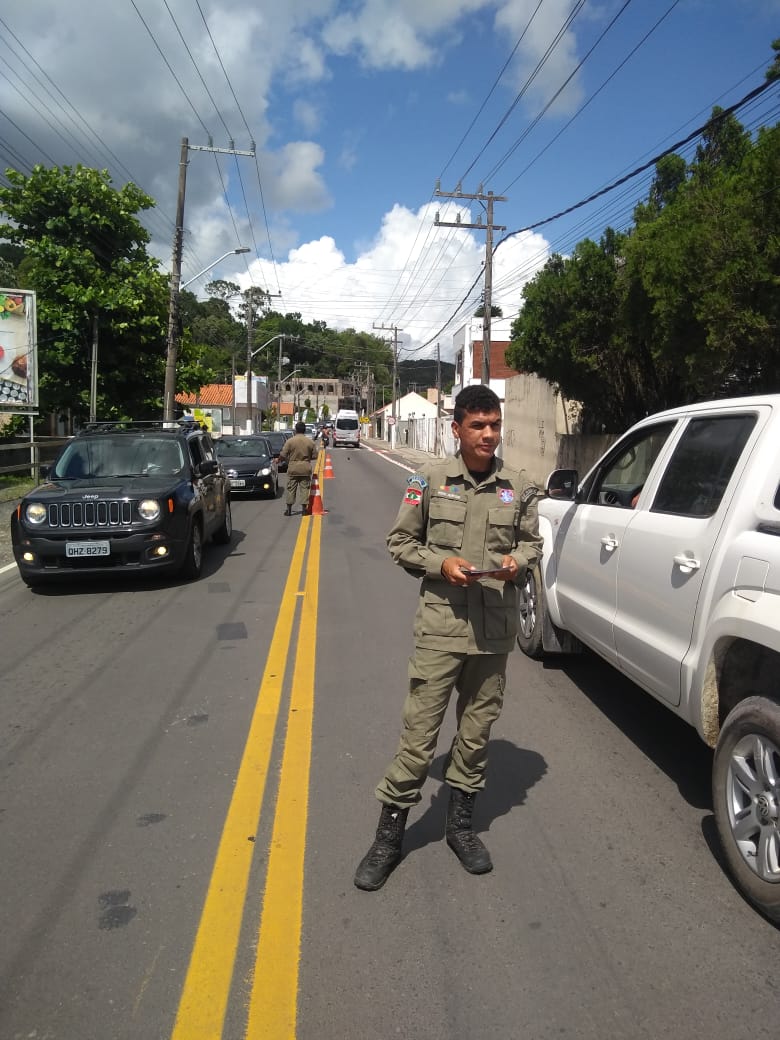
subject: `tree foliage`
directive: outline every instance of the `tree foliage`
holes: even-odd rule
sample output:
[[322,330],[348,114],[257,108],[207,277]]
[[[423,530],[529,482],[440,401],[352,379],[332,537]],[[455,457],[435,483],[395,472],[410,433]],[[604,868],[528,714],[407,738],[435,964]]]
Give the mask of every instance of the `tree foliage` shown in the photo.
[[581,241],[570,257],[552,256],[541,272],[523,289],[524,307],[513,325],[507,361],[520,370],[535,372],[556,385],[564,396],[584,404],[584,428],[617,431],[649,412],[700,399],[780,390],[780,156],[780,126],[763,130],[753,140],[735,119],[715,110],[689,167],[678,155],[660,161],[647,200],[635,209],[635,226],[625,235],[608,230],[601,242]]
[[[257,352],[252,363],[252,371],[275,380],[279,372],[279,359],[282,358],[282,375],[299,368],[302,377],[332,377],[351,380],[359,366],[365,374],[367,364],[375,383],[389,385],[391,378],[392,352],[384,340],[372,334],[351,329],[337,330],[330,328],[322,321],[304,322],[297,312],[279,313],[268,308],[268,293],[256,287],[243,291],[233,282],[217,281],[205,286],[210,300],[198,301],[188,293],[182,308],[186,335],[192,340],[201,359],[201,372],[212,372],[218,378],[231,371],[233,364],[239,374],[245,373],[247,347],[250,342],[252,350]],[[252,309],[251,326],[247,326],[250,305]]]
[[149,236],[135,215],[151,207],[154,201],[132,183],[115,190],[108,172],[81,167],[34,167],[29,177],[12,169],[5,172],[10,185],[0,188],[0,211],[8,220],[0,226],[0,236],[25,250],[17,271],[19,287],[34,289],[37,294],[39,374],[41,410],[69,410],[77,417],[88,416],[92,342],[95,319],[98,333],[98,418],[157,415],[161,400],[166,332],[166,280],[146,250]]

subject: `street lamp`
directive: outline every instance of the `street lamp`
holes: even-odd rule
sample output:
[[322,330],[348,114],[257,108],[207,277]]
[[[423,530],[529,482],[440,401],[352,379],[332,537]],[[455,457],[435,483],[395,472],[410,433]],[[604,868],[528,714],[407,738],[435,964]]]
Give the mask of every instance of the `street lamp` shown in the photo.
[[170,280],[167,345],[164,384],[164,398],[163,421],[172,424],[175,414],[176,370],[179,328],[179,297],[181,289],[214,267],[229,255],[250,252],[249,247],[241,246],[229,251],[218,258],[182,286],[180,282],[181,274],[180,253],[173,252],[175,257]]
[[[281,369],[281,349],[280,351],[280,361],[278,371],[277,411],[277,421],[280,421],[281,415],[282,382]],[[285,380],[290,380],[292,376],[299,374],[301,370],[300,368],[296,368],[285,376]],[[295,397],[295,392],[293,389],[293,397]]]
[[247,389],[248,419],[250,428],[250,432],[254,432],[253,428],[254,422],[252,395],[251,370],[251,363],[254,356],[275,341],[280,340],[279,354],[281,358],[282,340],[289,338],[296,338],[284,333],[278,333],[253,351],[251,348],[251,342],[248,336],[247,349],[246,371]]
[[184,288],[218,265],[223,260],[229,256],[235,254],[242,254],[250,252],[250,247],[245,247],[241,246],[227,252],[221,256],[195,275],[179,286],[180,290]]

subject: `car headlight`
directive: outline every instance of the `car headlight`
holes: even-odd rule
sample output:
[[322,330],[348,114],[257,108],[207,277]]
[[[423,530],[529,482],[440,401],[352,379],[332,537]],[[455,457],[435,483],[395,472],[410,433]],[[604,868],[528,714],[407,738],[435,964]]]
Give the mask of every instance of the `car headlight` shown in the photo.
[[266,477],[271,475],[271,468],[265,467],[258,470],[257,475],[258,476]]
[[47,510],[45,505],[37,502],[31,502],[26,506],[25,513],[25,517],[28,522],[32,524],[39,525],[43,523],[47,516]]
[[140,516],[147,521],[154,521],[159,518],[161,511],[159,502],[154,499],[146,499],[139,502],[138,509]]

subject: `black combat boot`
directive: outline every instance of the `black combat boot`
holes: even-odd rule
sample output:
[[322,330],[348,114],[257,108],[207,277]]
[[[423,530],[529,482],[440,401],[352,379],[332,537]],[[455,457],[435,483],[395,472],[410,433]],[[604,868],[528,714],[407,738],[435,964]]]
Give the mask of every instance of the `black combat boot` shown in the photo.
[[287,504],[284,514],[286,516],[291,516],[292,514],[292,509],[291,505]]
[[409,809],[383,804],[374,842],[359,864],[353,882],[359,889],[373,891],[381,888],[402,857],[402,842]]
[[483,874],[492,870],[492,864],[489,852],[481,840],[472,830],[472,815],[476,794],[451,787],[446,822],[446,839],[449,846],[455,853],[465,869],[472,874]]

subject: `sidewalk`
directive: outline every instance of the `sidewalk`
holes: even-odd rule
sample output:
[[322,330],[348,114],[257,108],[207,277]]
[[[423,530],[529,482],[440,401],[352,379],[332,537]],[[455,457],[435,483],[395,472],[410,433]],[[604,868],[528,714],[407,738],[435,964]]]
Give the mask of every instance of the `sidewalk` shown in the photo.
[[389,442],[380,439],[363,437],[362,442],[365,446],[377,451],[399,458],[414,469],[418,468],[423,463],[431,461],[436,457],[431,453],[399,444],[391,449]]

